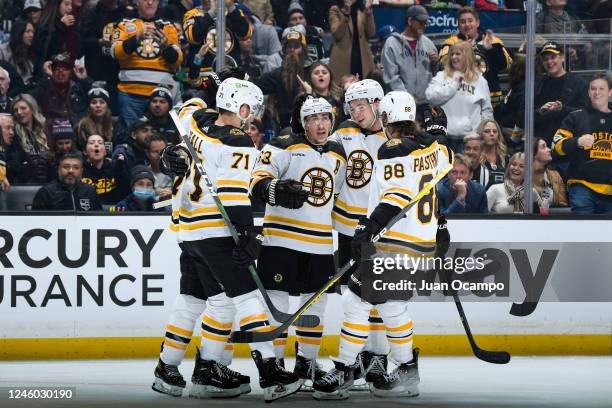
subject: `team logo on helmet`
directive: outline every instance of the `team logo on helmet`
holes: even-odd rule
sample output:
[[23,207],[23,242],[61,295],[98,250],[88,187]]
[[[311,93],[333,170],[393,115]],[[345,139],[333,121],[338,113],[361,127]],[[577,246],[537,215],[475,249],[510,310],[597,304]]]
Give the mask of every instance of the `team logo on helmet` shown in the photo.
[[373,159],[367,151],[361,150],[355,150],[349,155],[347,163],[347,175],[346,180],[348,185],[353,188],[358,189],[367,185],[370,181],[373,169]]
[[333,196],[334,184],[332,175],[327,170],[320,168],[311,168],[302,176],[301,181],[305,187],[310,190],[308,200],[307,198],[308,203],[316,207],[321,207],[327,204]]

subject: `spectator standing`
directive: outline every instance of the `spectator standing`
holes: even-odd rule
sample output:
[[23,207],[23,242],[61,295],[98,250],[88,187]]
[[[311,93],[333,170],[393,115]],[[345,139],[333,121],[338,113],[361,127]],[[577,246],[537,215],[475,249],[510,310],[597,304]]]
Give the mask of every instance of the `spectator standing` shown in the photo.
[[552,156],[551,149],[542,138],[536,138],[533,150],[533,167],[534,175],[533,180],[535,199],[540,209],[547,209],[553,207],[564,207],[568,205],[564,183],[559,173],[548,166],[552,160]]
[[317,61],[310,68],[310,73],[305,82],[300,79],[300,83],[305,93],[312,95],[317,98],[321,97],[328,101],[332,107],[335,120],[335,125],[339,125],[342,121],[343,111],[342,101],[343,93],[342,89],[337,85],[329,66],[321,61]]
[[160,161],[161,153],[167,145],[164,137],[158,134],[155,134],[150,137],[149,143],[146,149],[146,155],[148,163],[148,167],[154,176],[155,194],[157,199],[161,200],[172,197],[172,190],[173,178],[163,173],[160,167]]
[[258,77],[262,74],[262,69],[261,65],[259,61],[254,54],[253,49],[253,43],[251,38],[239,40],[240,55],[237,61],[237,66],[247,73],[251,78]]
[[0,113],[10,113],[10,104],[13,99],[9,97],[8,93],[10,85],[10,76],[8,71],[0,67]]
[[180,144],[182,140],[176,127],[169,113],[172,107],[172,97],[169,89],[162,87],[157,87],[152,92],[149,98],[149,102],[145,116],[149,119],[153,132],[162,135],[165,139],[167,143]]
[[130,175],[125,165],[125,161],[123,157],[119,157],[117,160],[113,161],[106,157],[106,150],[102,136],[93,134],[88,137],[84,152],[85,156],[85,160],[82,181],[94,187],[99,198],[104,205],[114,205],[127,195],[129,192]]
[[70,152],[60,158],[58,170],[58,178],[43,186],[36,194],[33,201],[32,208],[34,210],[72,211],[76,212],[87,211],[102,211],[101,203],[96,194],[95,188],[81,181],[83,166],[83,158],[81,152]]
[[194,0],[169,0],[166,6],[161,9],[160,14],[161,18],[172,22],[181,25],[183,21],[183,17],[189,10],[193,9],[194,5]]
[[307,20],[305,12],[299,1],[293,0],[288,8],[288,21],[287,26],[299,30],[301,27],[306,38],[306,47],[305,66],[309,66],[315,62],[326,58],[326,54],[322,37],[323,31],[321,28],[314,25]]
[[575,17],[566,11],[567,4],[567,0],[545,0],[546,7],[542,8],[541,12],[536,14],[536,18],[537,32],[545,33],[566,34],[574,33],[579,34],[587,34],[588,32],[582,23]]
[[118,118],[114,118],[110,109],[110,96],[106,89],[102,88],[98,84],[88,92],[88,107],[86,115],[80,120],[76,126],[77,144],[79,150],[84,150],[87,139],[90,135],[95,134],[100,135],[104,140],[105,147],[108,155],[112,153],[115,145],[126,142],[127,138],[127,133],[121,122]]
[[4,60],[11,64],[19,75],[26,86],[32,85],[33,75],[36,64],[36,57],[32,46],[35,33],[34,24],[22,20],[17,20],[13,22],[11,30],[11,37],[8,43],[0,45],[0,60]]
[[48,0],[42,12],[39,23],[36,28],[36,33],[33,46],[39,63],[45,62],[55,55],[65,53],[69,55],[69,59],[73,61],[79,56],[79,36],[77,32],[76,18],[73,12],[72,0]]
[[587,90],[588,86],[580,77],[566,71],[565,66],[565,57],[562,49],[559,44],[551,41],[544,44],[539,54],[545,74],[536,78],[534,89],[534,105],[535,109],[534,120],[534,134],[544,139],[550,145],[554,134],[562,120],[568,116],[570,112],[586,106],[588,94]]
[[340,79],[343,75],[352,74],[359,75],[359,78],[366,78],[374,68],[373,58],[367,38],[375,36],[376,30],[372,8],[372,0],[342,0],[341,5],[331,6],[329,13],[329,22],[331,31],[333,35],[333,43],[330,58],[330,67],[335,77]]
[[174,85],[173,73],[177,71],[182,61],[182,52],[179,41],[179,34],[175,26],[169,21],[156,19],[159,4],[159,0],[137,0],[137,17],[133,19],[125,19],[118,24],[113,35],[113,43],[111,47],[111,54],[119,63],[120,68],[118,90],[118,101],[121,117],[127,127],[144,114],[149,96],[154,88],[162,84],[170,87]]
[[260,22],[267,26],[273,27],[274,23],[274,18],[272,6],[270,0],[241,0],[240,2],[247,6],[257,18]]
[[[37,86],[33,89],[32,94],[37,100],[41,101],[41,110],[46,119],[49,120],[56,118],[68,119],[74,125],[84,116],[87,110],[88,102],[87,93],[90,88],[92,83],[82,65],[76,67],[68,54],[57,54],[52,59],[50,69],[50,78],[45,77],[38,82]],[[74,81],[72,77],[73,72],[75,76]]]
[[198,7],[190,10],[183,16],[183,30],[188,41],[191,45],[189,53],[195,57],[205,44],[207,46],[206,51],[200,59],[191,58],[189,62],[189,78],[197,78],[203,74],[213,71],[216,55],[216,19],[216,1],[225,1],[226,16],[225,54],[236,62],[239,58],[240,52],[238,41],[252,37],[252,28],[246,15],[240,8],[236,7],[233,0],[210,0],[210,7],[207,12]]
[[515,153],[510,160],[509,165],[505,173],[505,178],[502,183],[494,185],[487,191],[487,200],[489,212],[494,213],[524,213],[524,175],[525,171],[524,166],[524,153]]
[[492,185],[503,183],[506,171],[507,157],[507,148],[504,141],[499,124],[494,119],[485,119],[479,125],[477,129],[477,133],[480,137],[482,141],[482,149],[479,172],[477,181],[488,190]]
[[[281,45],[277,31],[272,25],[262,23],[265,18],[253,10],[241,3],[237,3],[235,6],[241,8],[252,26],[252,35],[250,38],[252,41],[252,51],[254,55],[259,55],[266,56],[275,54],[281,50]],[[269,6],[269,1],[264,2]]]
[[504,135],[508,136],[507,141],[509,153],[514,154],[512,153],[524,150],[523,130],[524,124],[525,84],[525,67],[526,55],[521,53],[516,53],[508,73],[510,90],[505,97],[496,117],[503,130]]
[[499,74],[509,68],[512,60],[502,41],[489,30],[484,31],[480,29],[480,19],[477,11],[471,7],[462,7],[457,13],[459,29],[459,34],[452,36],[445,41],[440,51],[440,60],[443,65],[450,54],[451,47],[456,43],[460,41],[467,41],[473,48],[477,66],[487,82],[490,93],[490,98],[492,106],[496,108],[500,105],[503,99],[503,95],[499,79]]
[[588,107],[570,113],[562,122],[553,139],[554,150],[558,155],[569,157],[569,172],[568,176],[569,200],[573,213],[590,214],[612,214],[612,142],[610,138],[612,131],[612,111],[608,101],[612,94],[612,86],[610,78],[602,73],[594,76],[589,83],[588,95],[590,102]]
[[462,154],[455,154],[453,161],[453,168],[450,172],[447,178],[438,184],[438,203],[440,211],[444,215],[460,213],[488,213],[487,200],[487,196],[484,187],[478,183],[472,180],[472,165],[470,159],[466,156]]
[[153,204],[155,201],[155,180],[152,172],[145,165],[139,165],[134,167],[131,177],[131,193],[117,204],[112,211],[127,211],[131,212],[136,211],[144,212],[145,211],[149,212],[154,211]]
[[116,0],[99,0],[95,6],[85,10],[80,19],[79,33],[83,41],[83,51],[85,58],[85,67],[89,76],[95,81],[104,81],[106,89],[111,90],[109,94],[112,108],[118,111],[116,89],[118,84],[119,64],[111,55],[111,48],[113,37],[113,33],[119,22],[126,18],[128,11],[123,1]]
[[385,42],[382,52],[383,78],[392,91],[405,91],[413,95],[418,105],[426,102],[425,91],[429,84],[433,75],[438,69],[438,52],[433,42],[424,35],[429,17],[425,8],[416,4],[408,8],[406,16],[406,28],[402,33],[392,32]]
[[493,119],[493,114],[487,82],[481,74],[477,67],[472,47],[467,41],[459,41],[450,46],[449,57],[445,59],[444,70],[437,73],[425,91],[426,97],[432,104],[441,106],[448,118],[448,137],[450,146],[457,152],[461,151],[463,137],[468,133],[476,131],[478,126],[483,119]]
[[24,4],[23,13],[24,20],[25,20],[31,23],[36,27],[40,20],[42,13],[42,6],[40,0],[25,0]]

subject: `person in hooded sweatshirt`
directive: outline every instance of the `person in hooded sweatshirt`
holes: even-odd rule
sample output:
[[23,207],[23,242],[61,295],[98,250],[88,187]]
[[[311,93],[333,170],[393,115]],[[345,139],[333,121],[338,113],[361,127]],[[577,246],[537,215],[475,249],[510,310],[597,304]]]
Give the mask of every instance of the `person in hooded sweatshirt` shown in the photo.
[[132,192],[125,198],[119,202],[116,206],[111,209],[111,212],[138,211],[156,211],[153,207],[155,200],[155,181],[152,171],[146,166],[142,165],[138,165],[133,168],[131,179],[131,188]]

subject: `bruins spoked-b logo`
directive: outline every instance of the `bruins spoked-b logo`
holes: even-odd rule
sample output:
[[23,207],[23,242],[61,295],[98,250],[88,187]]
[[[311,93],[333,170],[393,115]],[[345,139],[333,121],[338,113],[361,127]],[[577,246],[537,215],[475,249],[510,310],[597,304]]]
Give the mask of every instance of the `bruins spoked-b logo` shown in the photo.
[[329,202],[333,195],[334,184],[332,175],[324,169],[318,168],[309,169],[302,177],[301,181],[305,187],[310,190],[308,200],[307,198],[308,203],[314,206],[319,207],[323,206]]
[[355,189],[361,188],[367,185],[370,181],[373,169],[373,160],[367,151],[361,150],[355,150],[349,155],[347,163],[347,174],[346,181],[349,186]]
[[136,51],[139,56],[145,59],[153,59],[159,57],[160,48],[159,44],[151,38],[145,38],[140,44],[137,48]]

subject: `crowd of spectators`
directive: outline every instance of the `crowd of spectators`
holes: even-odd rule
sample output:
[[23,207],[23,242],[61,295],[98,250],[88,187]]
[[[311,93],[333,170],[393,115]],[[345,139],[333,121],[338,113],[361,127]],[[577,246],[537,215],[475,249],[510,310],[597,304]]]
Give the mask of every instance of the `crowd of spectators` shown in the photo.
[[[533,153],[534,208],[542,214],[555,207],[569,207],[577,213],[612,213],[612,121],[608,100],[611,95],[610,76],[600,75],[589,81],[567,68],[578,67],[593,49],[567,47],[543,39],[539,42],[535,94],[535,145],[525,148],[523,140],[525,89],[525,54],[507,49],[499,36],[481,26],[480,10],[523,9],[523,0],[423,1],[399,12],[406,13],[405,27],[375,27],[374,0],[209,0],[196,3],[192,0],[15,0],[2,3],[0,25],[0,195],[19,184],[40,184],[32,209],[136,211],[151,211],[153,202],[170,198],[173,179],[159,171],[160,152],[169,144],[181,141],[169,114],[173,106],[192,97],[202,97],[212,108],[219,79],[216,73],[216,1],[225,2],[226,73],[254,81],[266,96],[266,113],[248,124],[247,132],[259,149],[274,135],[290,133],[293,99],[306,92],[327,99],[334,107],[336,127],[346,116],[342,94],[350,84],[365,77],[379,81],[385,90],[410,91],[421,109],[428,104],[442,108],[448,119],[448,142],[457,154],[454,169],[439,186],[439,207],[443,213],[523,213],[524,154]],[[541,0],[537,17],[540,33],[587,33],[598,25],[582,23],[587,18],[610,18],[609,2]],[[458,32],[445,39],[439,48],[425,34],[429,20],[428,7],[457,7]],[[507,86],[502,86],[501,75],[507,77]]]

